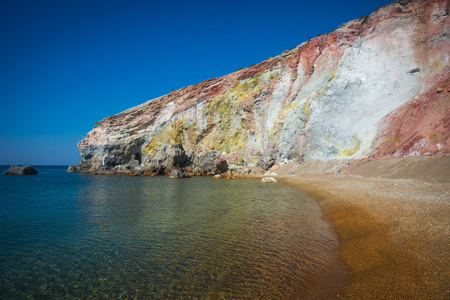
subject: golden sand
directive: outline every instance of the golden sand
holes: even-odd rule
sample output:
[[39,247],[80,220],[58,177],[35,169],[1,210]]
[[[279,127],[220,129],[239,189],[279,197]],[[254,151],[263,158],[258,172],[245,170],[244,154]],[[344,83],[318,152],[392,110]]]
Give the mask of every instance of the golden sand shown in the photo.
[[277,178],[281,183],[293,186],[303,191],[316,200],[331,220],[340,239],[340,259],[347,267],[351,275],[350,282],[340,290],[336,298],[355,299],[450,299],[450,156],[430,157],[356,161],[341,164],[341,173],[320,175],[319,172],[331,173],[335,167],[311,163],[305,166],[298,165],[285,167]]

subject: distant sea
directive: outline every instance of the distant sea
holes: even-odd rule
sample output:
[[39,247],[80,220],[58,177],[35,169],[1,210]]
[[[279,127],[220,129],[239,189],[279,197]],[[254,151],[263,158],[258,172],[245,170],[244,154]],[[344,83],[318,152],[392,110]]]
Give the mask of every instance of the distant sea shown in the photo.
[[[0,299],[85,299],[89,298],[140,299],[221,298],[232,299],[273,299],[288,298],[304,293],[326,266],[330,245],[336,242],[330,234],[330,226],[321,218],[322,212],[313,200],[297,189],[277,184],[263,184],[257,179],[230,180],[207,177],[195,177],[188,179],[169,179],[165,177],[133,177],[125,175],[108,176],[66,172],[67,167],[35,166],[40,174],[35,176],[12,176],[0,175]],[[1,175],[8,166],[0,166]]]

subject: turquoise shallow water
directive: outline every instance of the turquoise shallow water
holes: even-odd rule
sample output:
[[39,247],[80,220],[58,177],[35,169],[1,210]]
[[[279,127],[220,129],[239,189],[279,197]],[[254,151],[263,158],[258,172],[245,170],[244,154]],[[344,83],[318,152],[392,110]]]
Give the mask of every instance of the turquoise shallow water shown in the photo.
[[72,173],[66,173],[66,168],[38,167],[39,176],[0,176],[0,298],[9,299],[100,298],[131,299],[229,298],[246,299],[260,298],[267,299],[291,298],[308,290],[313,282],[328,266],[329,257],[336,246],[336,240],[330,234],[330,225],[321,219],[321,210],[313,200],[298,190],[278,184],[261,184],[259,180],[217,180],[207,177],[173,180],[166,177],[133,177],[124,175],[108,176]]

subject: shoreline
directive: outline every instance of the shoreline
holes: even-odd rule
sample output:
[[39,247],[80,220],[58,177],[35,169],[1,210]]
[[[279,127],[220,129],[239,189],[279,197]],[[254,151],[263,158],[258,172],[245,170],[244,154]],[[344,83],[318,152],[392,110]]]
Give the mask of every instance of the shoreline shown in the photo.
[[450,223],[448,219],[450,212],[450,155],[443,156],[424,156],[392,158],[313,160],[302,163],[291,163],[279,166],[275,165],[266,174],[262,168],[252,168],[251,174],[231,174],[227,178],[254,178],[275,177],[280,183],[297,188],[315,200],[336,231],[339,241],[338,261],[331,265],[330,271],[315,281],[311,290],[301,298],[312,299],[415,299],[450,299],[450,249]]
[[[340,244],[339,259],[348,269],[351,275],[349,282],[337,293],[336,298],[367,299],[380,299],[384,298],[399,299],[417,298],[426,299],[448,299],[450,295],[450,255],[448,247],[450,243],[450,224],[448,220],[450,213],[450,183],[448,173],[450,169],[450,156],[434,156],[392,159],[384,159],[350,162],[342,173],[324,172],[323,165],[313,163],[309,166],[293,165],[280,168],[280,175],[274,176],[280,183],[294,187],[304,192],[318,203],[332,223],[339,237]],[[326,288],[327,282],[318,282]],[[292,169],[297,169],[296,174],[292,174]],[[333,169],[332,163],[328,163],[328,167]],[[249,177],[265,177],[263,176],[245,176]]]

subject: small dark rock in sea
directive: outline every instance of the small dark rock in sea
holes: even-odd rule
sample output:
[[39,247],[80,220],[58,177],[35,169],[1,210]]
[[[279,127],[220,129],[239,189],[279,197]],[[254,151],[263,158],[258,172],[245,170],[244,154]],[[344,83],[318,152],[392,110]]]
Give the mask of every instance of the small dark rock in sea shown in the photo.
[[37,175],[38,173],[36,169],[31,166],[27,165],[23,166],[16,165],[12,165],[8,170],[4,172],[4,175]]

